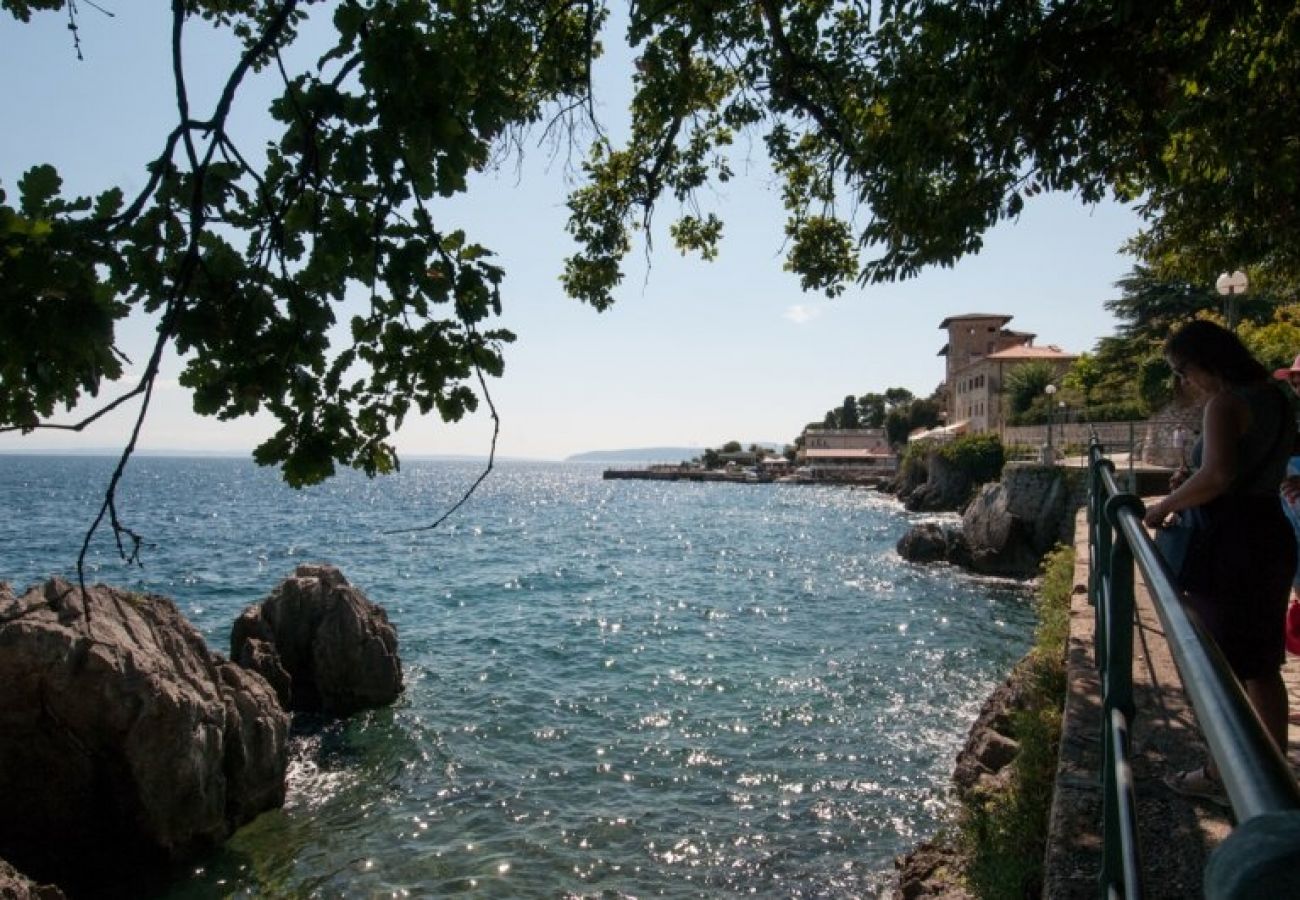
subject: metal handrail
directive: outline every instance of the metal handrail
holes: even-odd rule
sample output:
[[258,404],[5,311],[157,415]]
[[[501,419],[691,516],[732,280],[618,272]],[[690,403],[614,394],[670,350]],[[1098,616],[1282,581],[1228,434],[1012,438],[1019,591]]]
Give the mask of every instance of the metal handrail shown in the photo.
[[1122,492],[1100,444],[1094,438],[1089,449],[1089,511],[1090,596],[1097,618],[1097,662],[1102,674],[1105,760],[1103,766],[1103,868],[1100,895],[1136,898],[1142,896],[1134,787],[1131,778],[1128,732],[1135,711],[1132,690],[1134,598],[1133,567],[1141,572],[1183,683],[1230,800],[1239,827],[1215,850],[1205,874],[1205,895],[1213,899],[1257,896],[1262,883],[1286,892],[1272,896],[1300,896],[1300,789],[1284,757],[1272,742],[1218,648],[1183,606],[1173,575],[1142,524],[1144,507],[1137,495]]

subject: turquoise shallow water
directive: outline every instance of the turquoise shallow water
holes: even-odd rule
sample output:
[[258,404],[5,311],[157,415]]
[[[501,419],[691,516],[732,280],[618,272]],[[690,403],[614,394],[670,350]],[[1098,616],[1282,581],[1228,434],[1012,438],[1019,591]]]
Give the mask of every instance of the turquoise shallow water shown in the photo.
[[[912,520],[891,498],[864,490],[795,486],[602,481],[599,468],[569,464],[500,464],[467,505],[437,531],[386,536],[383,530],[429,523],[457,498],[479,471],[473,464],[413,460],[395,477],[371,481],[350,473],[309,491],[293,491],[246,460],[139,458],[132,463],[122,492],[121,513],[150,543],[141,569],[122,566],[107,539],[96,543],[91,578],[170,595],[216,649],[226,651],[232,619],[302,561],[331,561],[388,613],[398,631],[408,690],[393,708],[297,730],[288,804],[241,831],[224,850],[177,880],[164,897],[709,896],[855,897],[876,895],[887,881],[893,856],[936,829],[947,810],[951,762],[981,701],[1027,647],[1034,615],[1022,589],[899,561],[892,546]],[[18,586],[70,569],[112,464],[104,458],[0,456],[0,577]]]

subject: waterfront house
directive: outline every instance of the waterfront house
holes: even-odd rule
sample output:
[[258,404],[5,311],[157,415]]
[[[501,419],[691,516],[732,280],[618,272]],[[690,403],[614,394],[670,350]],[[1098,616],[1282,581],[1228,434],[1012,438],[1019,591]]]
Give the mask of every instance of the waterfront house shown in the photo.
[[817,478],[846,479],[893,475],[897,469],[897,458],[891,449],[884,428],[836,429],[809,427],[804,430],[802,444],[797,455],[797,464],[807,467],[811,476]]

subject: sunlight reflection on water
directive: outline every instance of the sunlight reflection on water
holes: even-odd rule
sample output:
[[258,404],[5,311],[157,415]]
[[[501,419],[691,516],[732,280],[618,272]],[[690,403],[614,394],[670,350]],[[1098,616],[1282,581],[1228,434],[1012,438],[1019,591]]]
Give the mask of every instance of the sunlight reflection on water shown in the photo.
[[[123,508],[152,544],[142,569],[123,568],[106,540],[94,546],[95,577],[173,596],[215,649],[225,651],[232,619],[301,561],[332,561],[387,612],[398,629],[408,688],[396,706],[335,723],[298,723],[288,803],[245,829],[168,897],[430,896],[459,891],[483,896],[728,895],[862,896],[878,893],[897,853],[936,828],[945,814],[951,763],[980,702],[1027,646],[1033,615],[1022,588],[900,562],[892,547],[913,518],[874,492],[833,488],[603,481],[595,467],[502,464],[461,512],[437,532],[393,535],[384,531],[433,520],[477,474],[472,465],[410,461],[398,477],[371,482],[349,473],[322,487],[293,492],[244,460],[135,460],[123,488]],[[40,506],[38,541],[16,514],[0,522],[0,571],[20,585],[71,566],[105,462],[91,458],[13,459],[0,472],[0,493],[11,510]]]

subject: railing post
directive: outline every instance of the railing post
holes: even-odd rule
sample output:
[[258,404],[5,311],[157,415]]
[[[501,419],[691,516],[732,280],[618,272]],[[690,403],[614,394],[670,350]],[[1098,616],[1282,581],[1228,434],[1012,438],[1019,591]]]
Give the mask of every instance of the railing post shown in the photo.
[[[1089,524],[1091,533],[1089,567],[1089,599],[1094,608],[1095,634],[1100,636],[1105,634],[1105,604],[1100,602],[1104,588],[1110,579],[1111,554],[1114,532],[1114,527],[1104,513],[1106,499],[1104,487],[1100,472],[1104,466],[1114,473],[1114,463],[1102,457],[1103,449],[1099,443],[1094,443],[1090,448]],[[1106,660],[1106,649],[1100,640],[1096,646],[1096,662],[1098,669],[1104,671]]]
[[1135,464],[1136,464],[1135,457],[1137,449],[1136,428],[1136,423],[1132,421],[1128,422],[1129,434],[1129,443],[1130,451],[1128,457],[1129,461],[1128,470],[1128,490],[1136,494],[1137,488]]
[[[1133,627],[1135,605],[1133,552],[1126,539],[1114,541],[1110,554],[1108,604],[1106,627],[1102,637],[1107,649],[1108,664],[1103,671],[1103,689],[1107,715],[1112,708],[1118,708],[1130,719],[1133,714],[1132,661]],[[1117,526],[1119,510],[1126,508],[1141,516],[1144,508],[1140,500],[1130,493],[1111,497],[1106,503],[1106,518],[1112,527]]]
[[1130,760],[1131,745],[1128,719],[1118,710],[1113,710],[1109,716],[1111,727],[1111,742],[1106,748],[1107,758],[1113,761],[1114,779],[1106,788],[1108,792],[1104,800],[1104,809],[1111,810],[1105,819],[1103,871],[1108,877],[1104,878],[1101,888],[1102,895],[1109,898],[1116,887],[1122,885],[1124,897],[1139,898],[1143,896],[1143,879],[1137,842],[1138,827],[1137,820],[1136,787]]
[[[1129,780],[1121,770],[1128,753],[1126,724],[1131,722],[1135,712],[1132,675],[1133,623],[1135,609],[1133,552],[1125,539],[1114,541],[1110,554],[1109,579],[1100,607],[1105,607],[1099,645],[1104,648],[1105,663],[1102,670],[1103,718],[1103,747],[1111,748],[1123,743],[1123,754],[1107,751],[1103,757],[1103,861],[1100,887],[1103,897],[1108,894],[1113,885],[1127,885],[1124,849],[1119,836],[1123,830],[1126,811],[1120,801],[1120,782]],[[1112,496],[1105,504],[1105,518],[1112,529],[1117,528],[1119,511],[1126,508],[1141,514],[1143,507],[1140,500],[1131,494]]]

